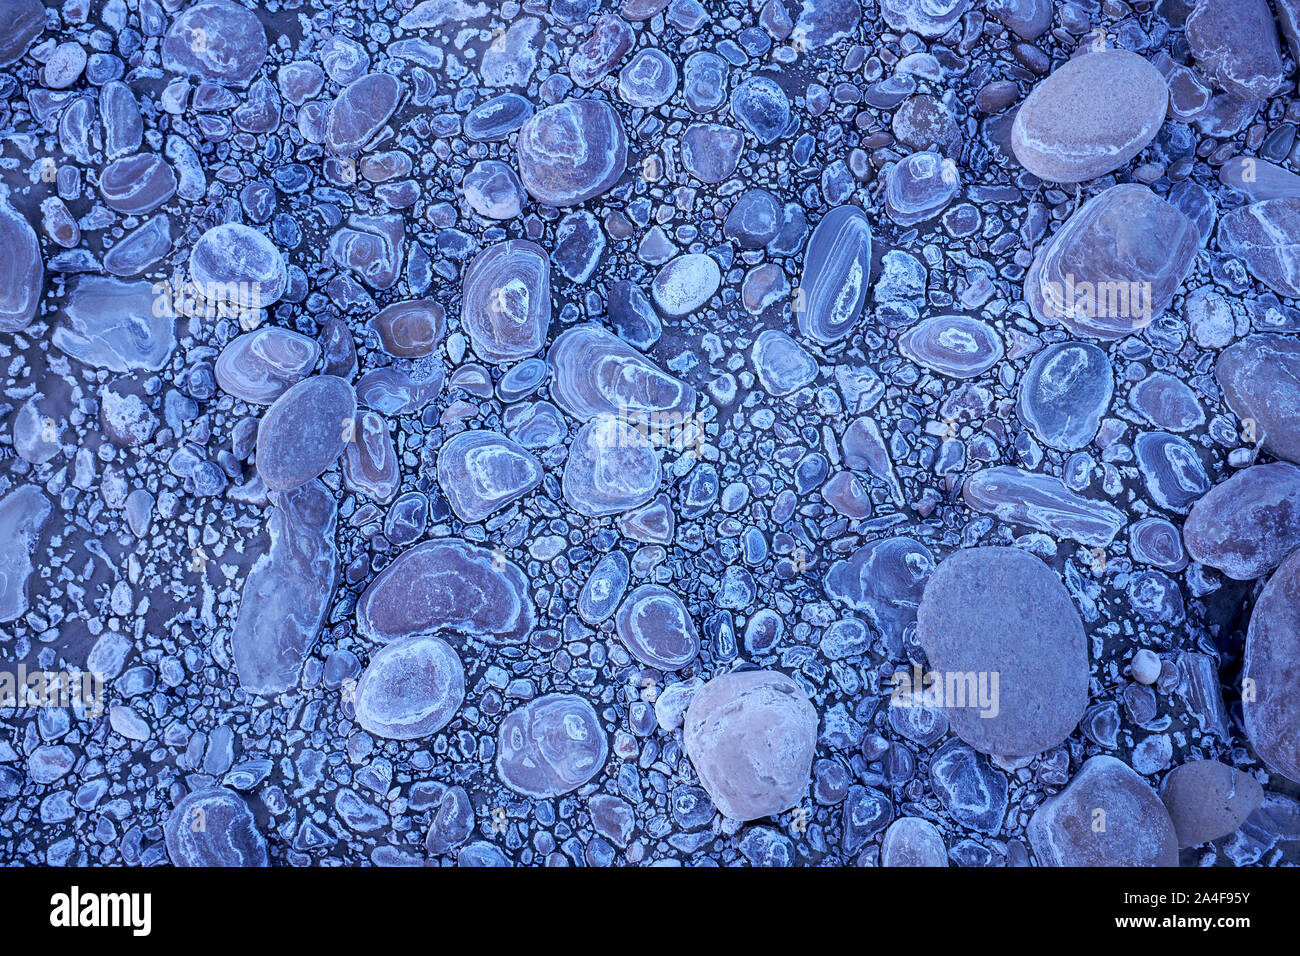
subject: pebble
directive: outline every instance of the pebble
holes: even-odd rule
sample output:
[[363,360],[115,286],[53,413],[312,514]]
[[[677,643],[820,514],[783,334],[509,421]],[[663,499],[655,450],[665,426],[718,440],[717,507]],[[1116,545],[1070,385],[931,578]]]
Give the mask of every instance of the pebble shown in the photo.
[[940,563],[928,580],[918,609],[917,636],[934,671],[936,688],[954,732],[979,752],[1011,757],[1036,755],[1056,745],[1075,729],[1088,703],[1088,652],[1082,623],[1069,594],[1055,573],[1034,556],[1012,548],[984,547],[958,551]]
[[1170,93],[1161,73],[1140,55],[1126,50],[1115,49],[1090,53],[1066,61],[1037,86],[1019,108],[1012,128],[1011,145],[1018,160],[1034,175],[1051,182],[1074,183],[1095,179],[1127,164],[1154,139],[1164,121]]
[[1192,505],[1183,530],[1184,543],[1192,559],[1221,571],[1232,579],[1245,581],[1261,578],[1280,565],[1285,557],[1300,546],[1300,467],[1283,461],[1247,467],[1212,488]]
[[458,655],[445,641],[433,636],[414,636],[397,640],[385,645],[374,654],[357,684],[355,706],[358,723],[368,732],[388,739],[411,740],[431,736],[450,722],[464,700],[464,670]]
[[1239,828],[1263,801],[1264,791],[1255,779],[1239,770],[1214,760],[1193,760],[1175,767],[1162,781],[1160,794],[1174,825],[1180,847],[1195,847],[1230,835]]
[[706,683],[696,694],[685,716],[684,738],[686,751],[707,793],[722,814],[738,821],[752,820],[778,814],[798,804],[808,792],[819,718],[800,687],[782,673],[757,670],[719,675]]
[[1046,866],[1178,866],[1178,841],[1172,820],[1163,803],[1138,774],[1117,758],[1100,754],[1087,760],[1060,794],[1047,800],[1031,817],[1027,830],[1037,863]]

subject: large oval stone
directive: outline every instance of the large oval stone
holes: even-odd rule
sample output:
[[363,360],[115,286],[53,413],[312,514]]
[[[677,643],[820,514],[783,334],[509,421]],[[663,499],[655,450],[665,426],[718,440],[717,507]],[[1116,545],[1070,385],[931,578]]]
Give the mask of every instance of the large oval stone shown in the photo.
[[285,391],[264,414],[258,430],[256,463],[259,475],[270,490],[288,490],[302,485],[321,474],[342,454],[345,444],[354,438],[356,397],[351,384],[335,376],[321,375],[302,381]]
[[551,397],[566,412],[582,422],[604,415],[622,416],[633,424],[655,425],[657,420],[680,425],[694,409],[697,396],[694,388],[661,370],[639,352],[599,325],[585,324],[569,329],[557,336],[546,356],[552,371]]
[[572,694],[554,693],[531,700],[509,714],[502,722],[498,735],[497,773],[510,790],[535,799],[546,799],[576,790],[600,772],[608,755],[607,737],[594,709],[585,699]]
[[1057,745],[1074,730],[1087,707],[1089,672],[1086,638],[1080,616],[1059,577],[1039,559],[1015,548],[983,547],[956,552],[940,563],[928,581],[918,609],[917,636],[927,656],[939,698],[954,731],[977,751],[1009,757],[1033,756]]
[[1170,92],[1162,74],[1144,58],[1127,50],[1111,49],[1083,55],[1066,61],[1037,86],[1020,107],[1012,127],[1011,146],[1020,162],[1040,179],[1068,184],[1092,179],[1125,165],[1153,140],[1164,121]]
[[458,517],[469,523],[481,521],[527,494],[542,482],[543,470],[540,461],[523,447],[496,432],[477,430],[460,433],[446,441],[438,451],[437,472],[439,483]]
[[530,195],[540,203],[556,207],[576,205],[607,192],[625,171],[627,160],[627,141],[620,119],[612,107],[602,100],[569,100],[542,110],[530,117],[520,130],[517,144],[520,179]]
[[1256,752],[1269,768],[1296,782],[1300,782],[1300,709],[1296,705],[1300,687],[1300,551],[1285,561],[1265,586],[1255,604],[1248,629],[1243,668],[1243,715],[1246,732]]
[[1300,464],[1300,416],[1297,412],[1297,402],[1300,392],[1300,338],[1275,334],[1256,334],[1248,337],[1224,350],[1216,363],[1215,374],[1228,405],[1246,425],[1246,434],[1271,454]]
[[164,834],[168,855],[173,865],[180,867],[267,867],[269,862],[265,839],[258,829],[253,813],[243,798],[234,791],[224,787],[213,787],[190,793],[179,802],[165,821]]
[[1186,40],[1198,66],[1222,88],[1240,100],[1252,102],[1268,99],[1282,88],[1285,76],[1278,31],[1272,12],[1266,0],[1200,0],[1187,18],[1185,26]]
[[410,740],[431,735],[448,724],[464,699],[464,669],[458,654],[444,641],[434,636],[420,635],[394,641],[384,646],[374,654],[357,684],[355,708],[358,723],[369,732],[389,739]]
[[1102,417],[1109,407],[1113,395],[1114,377],[1110,359],[1100,348],[1086,343],[1064,342],[1052,345],[1035,356],[1019,386],[1017,409],[1020,417],[1043,443],[1061,450],[1073,450],[1089,444],[1095,436]]
[[290,387],[305,378],[315,365],[321,354],[320,346],[314,340],[293,331],[276,327],[265,327],[235,338],[222,350],[215,364],[215,375],[218,385],[225,391],[247,402],[259,404],[271,404]]
[[[912,32],[924,37],[941,37],[953,27],[970,8],[972,0],[881,0],[881,14],[892,29],[901,33]],[[808,5],[817,10],[820,4]]]
[[1228,211],[1220,220],[1217,233],[1219,247],[1227,255],[1239,257],[1252,275],[1278,294],[1290,297],[1300,297],[1300,196],[1262,201]]
[[372,73],[355,80],[343,89],[330,107],[325,124],[325,146],[336,155],[343,155],[357,151],[372,139],[393,114],[400,98],[401,86],[395,77],[386,73]]
[[662,479],[662,468],[656,450],[637,429],[614,417],[601,417],[582,426],[573,440],[563,473],[562,490],[565,501],[578,512],[589,517],[617,514],[641,506],[652,499]]
[[1139,435],[1134,445],[1135,458],[1147,492],[1159,507],[1179,513],[1185,513],[1192,504],[1210,489],[1210,482],[1194,446],[1185,440],[1164,432],[1147,432]]
[[807,791],[817,739],[818,719],[816,710],[798,684],[780,672],[755,670],[720,675],[707,682],[694,697],[684,719],[684,740],[686,751],[707,793],[719,810],[730,819],[745,821],[778,814],[800,803]]
[[1234,580],[1254,580],[1274,569],[1292,552],[1300,547],[1300,467],[1285,461],[1247,467],[1214,487],[1193,505],[1183,528],[1184,544],[1194,560],[1219,570]]
[[16,332],[25,329],[35,317],[43,287],[44,267],[38,239],[29,222],[4,197],[0,195],[0,248],[4,248],[4,255],[0,259],[0,332]]
[[839,206],[827,213],[814,229],[805,252],[802,275],[795,297],[794,314],[800,333],[821,345],[831,345],[848,335],[859,320],[869,287],[872,249],[872,231],[865,214],[857,206]]
[[1103,754],[1088,759],[1061,793],[1045,801],[1030,819],[1027,831],[1038,864],[1044,866],[1086,867],[1105,866],[1178,866],[1178,842],[1174,826],[1163,803],[1143,779],[1121,760]]
[[699,654],[699,637],[688,610],[680,598],[667,588],[654,584],[645,584],[632,591],[619,609],[616,619],[617,632],[620,639],[637,660],[649,666],[665,670],[677,670],[690,663]]
[[462,285],[462,320],[476,353],[484,360],[498,364],[508,364],[535,354],[543,347],[551,317],[550,259],[541,247],[527,240],[508,240],[488,247],[475,256],[466,270]]
[[1109,340],[1118,339],[1144,328],[1168,308],[1200,248],[1199,234],[1191,219],[1143,185],[1117,185],[1087,201],[1037,253],[1025,278],[1025,298],[1036,320],[1044,324],[1062,324],[1074,334]]
[[438,539],[421,543],[402,553],[369,584],[357,604],[357,630],[364,636],[383,643],[415,634],[457,634],[495,644],[519,643],[531,632],[535,619],[530,588],[522,570],[500,551],[480,547],[458,539]]
[[162,47],[163,67],[169,71],[241,86],[246,85],[256,74],[267,57],[268,46],[265,32],[255,13],[229,0],[203,0],[180,13],[173,21],[164,38]]

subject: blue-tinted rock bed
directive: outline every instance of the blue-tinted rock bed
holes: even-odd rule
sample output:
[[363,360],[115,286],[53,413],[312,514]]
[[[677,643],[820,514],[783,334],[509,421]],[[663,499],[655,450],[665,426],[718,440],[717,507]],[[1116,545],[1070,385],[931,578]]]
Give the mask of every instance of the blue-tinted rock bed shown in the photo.
[[[1093,0],[583,0],[240,3],[236,0],[0,0],[0,864],[112,865],[1293,865],[1300,860],[1300,309],[1300,109],[1295,96],[1299,1],[1181,0],[1103,4]],[[90,689],[63,701],[12,689],[33,674]]]

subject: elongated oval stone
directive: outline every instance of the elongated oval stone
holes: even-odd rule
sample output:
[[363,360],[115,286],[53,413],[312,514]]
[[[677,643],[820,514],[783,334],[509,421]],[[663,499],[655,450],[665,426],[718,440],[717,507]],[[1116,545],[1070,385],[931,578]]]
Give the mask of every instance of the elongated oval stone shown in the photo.
[[1011,146],[1020,162],[1035,175],[1044,180],[1065,183],[1088,181],[1125,165],[1153,140],[1165,119],[1169,96],[1168,86],[1162,74],[1144,58],[1127,50],[1111,49],[1087,54],[1066,61],[1035,88],[1018,110],[1012,129]]
[[1211,489],[1193,505],[1183,528],[1185,546],[1193,559],[1221,571],[1234,580],[1254,580],[1274,569],[1293,551],[1300,547],[1300,468],[1286,461],[1247,467]]
[[176,193],[177,179],[172,169],[161,157],[151,154],[141,154],[113,160],[102,172],[100,178],[100,192],[108,206],[117,211],[130,215],[143,215],[159,207]]
[[918,609],[917,634],[935,678],[939,702],[955,733],[979,752],[1017,758],[1041,753],[1064,740],[1076,727],[1088,703],[1089,666],[1086,639],[1080,616],[1059,577],[1039,559],[1016,548],[984,547],[958,551],[941,562],[927,583]]
[[1132,408],[1157,427],[1183,432],[1204,423],[1205,415],[1192,389],[1180,379],[1170,374],[1157,372],[1150,375],[1134,386],[1129,395],[1129,402]]
[[231,643],[239,685],[251,694],[270,696],[286,692],[298,684],[305,659],[313,647],[333,598],[338,579],[338,554],[334,539],[337,509],[332,496],[320,482],[310,482],[299,488],[273,496],[267,522],[270,541],[269,549],[257,558],[245,580]]
[[993,514],[1003,520],[1029,526],[1056,536],[1069,538],[1093,547],[1106,547],[1125,524],[1124,513],[1108,504],[1078,495],[1066,488],[1061,481],[1053,476],[1030,472],[1011,466],[997,466],[977,472],[968,479],[963,488],[963,496],[967,504],[976,511]]
[[587,421],[601,415],[633,417],[654,425],[656,416],[681,422],[693,411],[696,401],[695,389],[663,371],[637,351],[604,328],[594,324],[584,324],[565,331],[556,338],[547,354],[547,362],[552,371],[551,397],[566,412],[580,421]]
[[256,462],[259,475],[270,490],[289,490],[304,484],[324,472],[342,454],[346,442],[352,440],[355,426],[356,398],[352,386],[344,380],[335,376],[321,375],[302,381],[285,391],[264,414],[258,429]]
[[662,468],[656,451],[640,432],[616,418],[601,417],[582,426],[573,440],[563,473],[562,490],[566,502],[579,513],[592,517],[621,513],[645,504],[652,499],[662,479]]
[[284,257],[269,238],[253,228],[237,223],[226,223],[207,230],[194,245],[189,259],[190,277],[200,295],[211,302],[226,302],[255,309],[269,306],[281,298],[288,286],[287,266]]
[[0,532],[6,545],[0,552],[0,622],[10,622],[22,617],[29,609],[28,583],[34,569],[32,559],[42,530],[52,511],[49,499],[35,484],[22,484],[0,499]]
[[31,322],[36,314],[44,282],[44,266],[38,239],[31,225],[4,197],[0,197],[0,247],[5,251],[0,260],[0,332],[16,332],[25,329]]
[[583,620],[593,625],[605,620],[613,613],[625,594],[630,578],[630,564],[626,555],[619,550],[606,555],[596,564],[578,596],[576,609]]
[[267,57],[268,46],[265,32],[255,13],[229,0],[204,0],[181,12],[172,22],[164,38],[162,47],[163,65],[168,71],[244,86],[254,77]]
[[1210,482],[1195,448],[1185,440],[1164,432],[1151,432],[1140,434],[1134,445],[1135,456],[1149,495],[1160,507],[1184,514],[1190,506],[1210,489]]
[[391,117],[397,106],[401,93],[401,85],[395,77],[386,73],[372,73],[353,81],[342,90],[329,109],[325,124],[325,146],[336,155],[345,155],[361,149]]
[[480,358],[496,364],[508,364],[535,354],[543,347],[551,317],[550,259],[541,247],[526,240],[508,240],[484,249],[471,262],[465,273],[462,286],[462,321]]
[[684,723],[684,747],[711,800],[726,817],[743,822],[783,812],[798,804],[807,793],[817,738],[818,716],[807,696],[793,680],[778,671],[739,671],[714,677],[697,692],[687,711]]
[[439,365],[427,371],[427,375],[417,380],[405,371],[395,366],[386,366],[366,373],[356,382],[356,395],[359,403],[391,416],[400,416],[410,414],[424,407],[437,398],[445,381],[445,373]]
[[369,584],[357,604],[357,629],[363,636],[384,643],[414,634],[457,634],[495,644],[518,643],[526,638],[536,622],[531,593],[524,572],[502,553],[457,539],[439,539],[421,543],[402,553]]
[[401,484],[401,473],[387,420],[380,414],[368,410],[356,416],[352,441],[346,444],[343,461],[343,474],[345,486],[351,491],[366,495],[381,503],[389,502],[397,494]]
[[1062,324],[1074,334],[1108,340],[1119,339],[1145,327],[1167,309],[1191,266],[1201,242],[1196,227],[1182,212],[1140,184],[1116,185],[1086,202],[1036,254],[1025,280],[1025,298],[1036,320],[1044,324]]
[[861,209],[855,206],[839,206],[827,213],[814,229],[805,252],[802,275],[795,299],[795,317],[800,333],[821,345],[831,345],[848,335],[860,318],[869,286],[871,266],[872,235],[870,225]]
[[1224,350],[1216,363],[1215,374],[1228,405],[1246,425],[1246,434],[1270,453],[1280,458],[1300,463],[1300,416],[1297,412],[1297,384],[1300,380],[1300,341],[1293,337],[1274,334],[1256,334],[1248,337]]
[[1101,419],[1109,407],[1113,395],[1114,377],[1110,359],[1100,348],[1086,343],[1064,342],[1052,345],[1034,357],[1019,387],[1017,409],[1021,418],[1045,444],[1061,450],[1073,450],[1089,444],[1095,436]]
[[418,635],[391,642],[378,650],[371,659],[357,684],[355,708],[358,722],[368,732],[390,739],[411,740],[429,736],[448,724],[464,700],[464,668],[456,651],[440,638],[424,635]]
[[513,791],[535,799],[547,799],[575,790],[600,773],[608,756],[607,736],[594,709],[585,699],[572,694],[554,693],[531,700],[513,711],[502,721],[498,736],[497,772],[503,782]]
[[222,350],[215,364],[215,375],[218,385],[225,391],[245,401],[258,404],[271,404],[290,387],[305,378],[312,370],[321,354],[320,346],[313,340],[290,330],[273,327],[265,327],[236,337]]
[[382,347],[391,356],[404,358],[417,358],[429,354],[440,344],[446,328],[445,311],[439,303],[430,299],[417,299],[394,303],[383,309],[369,321],[369,328],[376,333]]
[[1300,782],[1300,713],[1295,704],[1300,691],[1300,676],[1295,663],[1300,660],[1300,551],[1285,560],[1265,586],[1255,604],[1248,629],[1242,677],[1250,693],[1243,692],[1243,716],[1247,734],[1257,753],[1271,769],[1296,782]]
[[439,482],[457,516],[467,522],[478,522],[522,497],[538,486],[543,478],[542,466],[538,459],[521,446],[501,435],[490,431],[467,431],[453,437],[444,443],[438,453],[437,472]]
[[465,117],[464,132],[467,138],[475,142],[493,142],[503,140],[520,128],[534,112],[532,104],[525,98],[515,93],[506,92],[490,98],[472,109]]
[[164,833],[168,855],[173,865],[180,867],[267,867],[269,862],[265,839],[257,828],[253,813],[243,798],[234,791],[224,787],[214,787],[190,793],[179,802],[166,819]]
[[620,119],[612,107],[603,101],[582,99],[566,101],[546,108],[531,116],[520,129],[517,144],[520,178],[528,193],[540,203],[557,207],[577,205],[608,191],[625,171],[627,162],[627,141]]
[[667,588],[654,584],[645,584],[632,591],[619,609],[616,621],[617,635],[636,659],[649,666],[665,670],[676,670],[689,664],[699,654],[699,637],[688,610],[680,598]]
[[908,358],[943,375],[961,379],[975,377],[990,369],[1005,354],[1002,342],[994,329],[985,322],[962,315],[948,315],[929,317],[902,335],[898,340],[899,350]]
[[1290,297],[1300,296],[1300,196],[1263,201],[1228,211],[1220,220],[1217,233],[1219,248],[1228,255],[1239,257],[1251,275],[1279,294]]
[[1044,802],[1032,815],[1027,831],[1038,865],[1075,867],[1096,866],[1178,866],[1178,842],[1174,825],[1163,803],[1145,781],[1125,763],[1106,754],[1089,758],[1062,791]]

